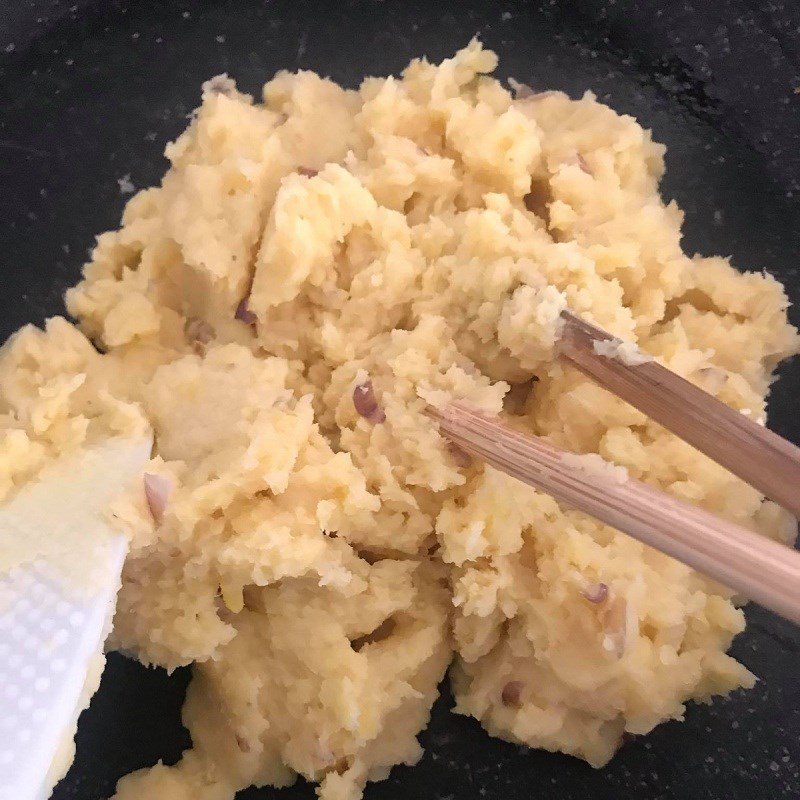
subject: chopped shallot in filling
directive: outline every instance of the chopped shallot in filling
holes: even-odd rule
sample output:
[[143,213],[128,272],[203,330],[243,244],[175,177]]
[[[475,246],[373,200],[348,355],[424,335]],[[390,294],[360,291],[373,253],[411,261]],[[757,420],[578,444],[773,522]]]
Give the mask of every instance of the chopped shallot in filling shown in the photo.
[[521,694],[524,688],[524,684],[520,681],[509,681],[504,687],[501,694],[501,698],[504,705],[514,707],[519,707],[521,704]]
[[144,491],[147,504],[153,520],[158,524],[163,520],[164,516],[171,493],[174,487],[172,477],[151,473],[144,473],[143,478]]
[[197,318],[188,318],[185,323],[184,330],[188,341],[198,355],[204,355],[206,349],[206,345],[214,339],[216,334],[215,330],[207,321]]
[[636,625],[630,618],[630,610],[626,598],[618,596],[612,599],[605,608],[603,619],[604,634],[602,644],[604,650],[614,653],[618,658],[622,658],[634,637]]
[[608,586],[604,583],[600,582],[598,583],[588,584],[581,592],[583,597],[590,602],[597,604],[604,602],[607,598],[609,593]]
[[249,297],[246,297],[241,300],[236,309],[234,317],[248,325],[254,325],[257,321],[257,317],[249,308]]
[[379,405],[375,396],[373,387],[371,381],[367,381],[356,386],[353,390],[353,401],[355,409],[359,415],[374,423],[380,423],[385,421],[386,417],[385,413]]
[[514,98],[517,100],[535,100],[559,94],[556,90],[537,91],[530,86],[514,79],[510,77],[509,84],[514,92]]

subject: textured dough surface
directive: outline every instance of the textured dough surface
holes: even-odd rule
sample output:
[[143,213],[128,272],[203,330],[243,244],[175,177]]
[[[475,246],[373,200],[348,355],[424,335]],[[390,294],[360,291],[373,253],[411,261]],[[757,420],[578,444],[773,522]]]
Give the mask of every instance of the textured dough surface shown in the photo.
[[[166,476],[173,486],[162,522],[155,524],[140,490],[121,499],[113,509],[132,537],[112,643],[149,664],[196,666],[183,714],[194,744],[175,767],[159,765],[121,780],[119,800],[227,800],[249,784],[285,786],[299,774],[317,783],[323,800],[356,800],[366,783],[420,757],[417,740],[449,664],[459,713],[475,716],[492,735],[606,764],[627,733],[641,734],[684,713],[686,703],[752,685],[755,677],[725,653],[745,620],[730,592],[655,551],[453,450],[421,412],[425,405],[460,398],[583,456],[599,470],[602,458],[633,476],[780,541],[793,538],[793,521],[773,503],[554,357],[560,311],[568,307],[762,422],[773,367],[798,348],[782,286],[766,274],[737,272],[723,257],[688,257],[680,247],[681,211],[658,196],[664,151],[637,122],[584,95],[511,93],[490,76],[497,57],[474,43],[437,67],[416,59],[399,78],[369,78],[354,92],[307,72],[278,74],[255,101],[222,76],[204,85],[203,102],[187,131],[166,149],[171,165],[161,184],[130,199],[119,230],[101,235],[80,284],[66,294],[77,328],[62,319],[17,333],[0,354],[0,493],[11,493],[54,455],[103,435],[153,425],[156,453],[146,471]],[[353,391],[370,380],[381,415],[364,418],[355,409]]]

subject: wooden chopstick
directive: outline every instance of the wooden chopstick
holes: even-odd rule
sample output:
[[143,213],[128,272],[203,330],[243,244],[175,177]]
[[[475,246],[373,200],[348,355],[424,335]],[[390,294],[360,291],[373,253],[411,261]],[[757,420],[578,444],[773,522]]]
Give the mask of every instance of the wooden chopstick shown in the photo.
[[565,327],[559,344],[561,356],[599,384],[638,409],[800,518],[800,448],[728,406],[653,360],[632,367],[616,359],[595,353],[593,342],[613,339],[608,333],[569,312],[564,312]]
[[439,422],[440,431],[460,447],[500,470],[555,497],[560,500],[675,558],[795,622],[800,624],[800,553],[635,480],[618,481],[601,471],[588,472],[570,463],[570,455],[538,437],[516,431],[497,420],[488,418],[463,404],[457,403],[441,409],[429,408],[427,413]]

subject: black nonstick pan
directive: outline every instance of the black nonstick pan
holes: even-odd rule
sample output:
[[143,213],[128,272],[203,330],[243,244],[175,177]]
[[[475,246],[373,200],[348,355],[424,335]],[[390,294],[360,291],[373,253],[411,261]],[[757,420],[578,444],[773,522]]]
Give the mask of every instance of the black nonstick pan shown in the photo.
[[[278,69],[309,68],[354,87],[363,75],[397,73],[413,56],[446,57],[477,34],[500,55],[500,75],[577,95],[588,88],[616,109],[636,116],[669,146],[663,190],[686,210],[685,247],[690,252],[730,254],[741,269],[768,270],[785,283],[795,303],[800,296],[800,7],[794,2],[763,4],[741,0],[605,0],[522,2],[318,2],[247,0],[216,2],[97,0],[0,0],[0,331],[3,339],[19,326],[60,312],[63,289],[74,282],[95,234],[117,225],[128,187],[155,184],[164,172],[163,145],[186,127],[186,116],[198,102],[201,81],[226,71],[251,93]],[[475,721],[451,714],[447,690],[435,707],[431,724],[421,737],[427,754],[416,768],[396,768],[387,782],[367,787],[366,798],[389,800],[411,797],[438,800],[571,798],[752,800],[800,798],[800,630],[751,605],[747,632],[736,640],[732,653],[761,678],[755,689],[704,706],[690,705],[684,723],[669,723],[626,743],[610,765],[598,771],[573,758],[520,748],[488,737]],[[100,689],[80,723],[75,764],[53,794],[56,800],[100,800],[111,796],[119,776],[162,759],[172,764],[189,743],[178,714],[189,673],[150,670],[112,653]],[[771,426],[794,441],[800,440],[800,367],[785,365],[771,401]],[[302,781],[289,790],[248,790],[241,798],[313,798],[313,788]]]

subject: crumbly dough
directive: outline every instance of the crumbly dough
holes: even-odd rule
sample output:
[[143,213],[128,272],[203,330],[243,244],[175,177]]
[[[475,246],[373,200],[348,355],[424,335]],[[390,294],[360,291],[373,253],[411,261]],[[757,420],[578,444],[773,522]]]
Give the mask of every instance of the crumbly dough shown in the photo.
[[[145,420],[154,427],[156,456],[146,469],[174,486],[159,525],[140,490],[120,500],[113,509],[132,537],[111,643],[153,665],[195,665],[184,714],[194,745],[177,766],[155,766],[120,781],[118,800],[227,800],[248,784],[286,786],[299,774],[317,783],[323,800],[352,800],[396,763],[413,763],[421,756],[417,738],[449,664],[458,712],[474,716],[493,736],[575,755],[599,767],[611,758],[626,733],[644,734],[664,720],[682,718],[686,703],[752,685],[754,677],[725,652],[745,621],[732,593],[673,560],[450,448],[421,409],[457,397],[579,454],[597,454],[631,475],[778,540],[791,540],[794,524],[783,510],[554,356],[560,311],[567,306],[743,411],[763,415],[773,367],[798,347],[782,287],[767,274],[739,274],[724,258],[689,257],[680,250],[681,211],[658,197],[664,150],[633,118],[618,115],[588,93],[577,101],[560,92],[510,92],[490,76],[497,57],[475,42],[438,66],[415,59],[400,78],[369,78],[354,92],[309,72],[277,74],[256,102],[224,75],[204,85],[203,101],[188,129],[165,151],[172,165],[161,183],[129,200],[120,230],[101,235],[81,283],[66,295],[77,329],[61,318],[16,334],[0,355],[0,491],[11,492],[53,455],[106,432],[123,433]],[[366,415],[355,410],[355,389],[373,405]]]

